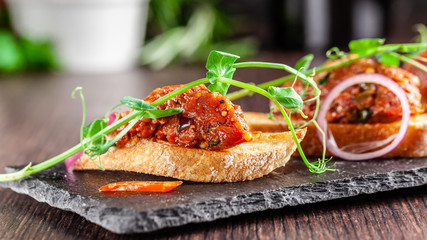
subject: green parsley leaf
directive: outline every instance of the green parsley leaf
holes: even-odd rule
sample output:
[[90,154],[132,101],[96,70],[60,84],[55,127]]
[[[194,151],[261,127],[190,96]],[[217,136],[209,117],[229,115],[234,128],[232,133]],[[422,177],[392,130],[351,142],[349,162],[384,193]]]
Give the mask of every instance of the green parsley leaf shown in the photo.
[[206,67],[208,71],[206,75],[207,78],[211,84],[208,87],[209,90],[213,92],[218,92],[224,95],[228,92],[229,84],[218,82],[218,78],[222,77],[227,78],[232,78],[234,73],[236,69],[232,67],[236,60],[241,57],[235,55],[218,51],[211,51],[208,57]]
[[281,104],[286,108],[289,109],[298,109],[302,107],[303,103],[301,96],[296,93],[294,89],[290,87],[282,88],[271,86],[268,88],[268,92]]
[[120,101],[122,104],[132,109],[140,111],[149,110],[155,110],[156,108],[143,100],[135,98],[128,96],[124,96]]

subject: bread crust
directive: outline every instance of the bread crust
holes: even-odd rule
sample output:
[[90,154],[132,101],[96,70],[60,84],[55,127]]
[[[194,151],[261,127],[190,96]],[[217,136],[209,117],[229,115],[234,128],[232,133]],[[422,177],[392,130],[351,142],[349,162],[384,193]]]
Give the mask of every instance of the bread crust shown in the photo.
[[[333,133],[338,146],[343,146],[355,143],[375,141],[385,139],[390,136],[397,133],[400,127],[400,120],[392,123],[364,124],[328,124],[328,127]],[[395,149],[383,157],[420,157],[427,156],[427,114],[419,114],[411,117],[408,128],[408,131],[402,143]],[[269,119],[267,114],[263,113],[259,113],[247,112],[245,118],[249,125],[250,131],[264,131],[268,132],[285,131],[288,129],[286,123],[278,117],[274,120]],[[307,135],[301,143],[302,149],[307,156],[321,156],[322,152],[322,145],[317,136],[315,125],[312,124],[307,127]],[[327,155],[331,155],[328,151]]]
[[[218,151],[212,151],[194,148],[187,148],[175,145],[165,141],[152,141],[148,139],[137,139],[135,144],[131,146],[119,149],[110,147],[109,151],[101,156],[101,162],[103,167],[108,170],[116,170],[133,171],[143,173],[170,177],[197,182],[230,182],[250,180],[261,177],[271,172],[276,168],[284,166],[287,162],[297,147],[290,132],[281,132],[279,133],[255,133],[252,141],[239,144],[233,147]],[[75,170],[94,169],[99,169],[96,165],[89,160],[87,156],[84,156],[75,163]],[[297,138],[301,141],[305,137],[306,129],[296,131]]]

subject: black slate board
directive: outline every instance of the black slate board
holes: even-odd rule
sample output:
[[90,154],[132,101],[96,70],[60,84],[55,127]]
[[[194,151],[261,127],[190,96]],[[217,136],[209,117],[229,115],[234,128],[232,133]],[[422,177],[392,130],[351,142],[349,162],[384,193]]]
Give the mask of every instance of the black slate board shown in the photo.
[[[139,233],[155,231],[165,228],[180,226],[190,223],[211,221],[241,214],[323,201],[396,189],[423,185],[427,183],[427,158],[373,160],[365,162],[351,162],[341,161],[337,162],[337,171],[319,175],[315,175],[310,173],[300,159],[292,159],[286,167],[277,170],[271,174],[262,178],[251,181],[235,183],[214,184],[186,182],[178,188],[168,193],[101,193],[97,190],[100,186],[112,182],[130,180],[170,180],[170,178],[127,172],[113,171],[93,171],[67,172],[62,164],[22,180],[13,182],[1,183],[1,186],[8,187],[17,192],[26,194],[41,202],[45,202],[57,208],[72,211],[101,226],[115,233]],[[7,167],[5,171],[12,172],[23,167]]]

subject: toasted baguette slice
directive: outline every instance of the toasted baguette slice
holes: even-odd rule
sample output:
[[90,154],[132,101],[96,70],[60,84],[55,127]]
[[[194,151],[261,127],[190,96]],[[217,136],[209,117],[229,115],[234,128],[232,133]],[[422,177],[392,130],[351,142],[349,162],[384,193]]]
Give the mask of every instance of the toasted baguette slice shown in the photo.
[[[331,130],[338,145],[343,146],[356,143],[373,141],[385,139],[390,136],[398,132],[400,125],[400,121],[386,124],[328,124],[328,128]],[[420,114],[411,117],[407,133],[401,144],[394,150],[383,157],[418,157],[427,156],[427,114]],[[276,120],[269,119],[267,114],[261,113],[245,113],[245,118],[249,124],[250,131],[262,131],[271,132],[284,131],[288,130],[286,123],[278,117]],[[305,154],[309,156],[320,156],[322,153],[322,145],[318,139],[315,126],[311,124],[307,128],[307,135],[301,143],[302,148]],[[329,151],[327,154],[330,155]]]
[[[192,148],[186,148],[171,144],[165,141],[152,141],[148,139],[138,139],[134,146],[118,149],[110,147],[109,151],[101,156],[102,166],[108,170],[116,170],[133,171],[143,173],[170,177],[197,182],[230,182],[250,180],[261,177],[271,172],[277,168],[285,165],[296,148],[296,145],[290,132],[282,132],[280,133],[254,133],[252,141],[239,144],[233,147],[219,151],[214,151]],[[87,156],[84,156],[77,161],[74,169],[78,170],[87,169],[98,169],[96,165],[89,160]],[[298,140],[301,141],[304,137],[306,129],[296,131]]]

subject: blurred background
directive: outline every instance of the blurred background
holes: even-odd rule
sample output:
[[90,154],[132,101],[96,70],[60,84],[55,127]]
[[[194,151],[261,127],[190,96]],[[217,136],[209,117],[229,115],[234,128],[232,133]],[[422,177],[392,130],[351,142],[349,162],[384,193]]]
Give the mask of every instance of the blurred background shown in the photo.
[[[386,37],[388,43],[413,42],[417,33],[413,28],[416,23],[427,25],[427,0],[345,0],[130,0],[0,0],[0,145],[4,149],[19,149],[12,153],[8,151],[0,152],[0,163],[12,164],[43,160],[74,145],[79,139],[82,106],[79,99],[72,99],[70,95],[77,85],[84,88],[88,121],[103,116],[125,96],[143,98],[158,87],[186,83],[206,76],[205,63],[209,52],[214,49],[241,55],[243,60],[278,62],[294,66],[299,59],[308,53],[314,53],[315,57],[312,66],[319,66],[325,59],[325,51],[331,47],[337,46],[345,50],[349,40],[368,37]],[[259,68],[240,69],[234,76],[236,80],[254,83],[260,83],[283,76],[285,71]],[[254,94],[249,97],[232,100],[246,111],[269,112],[269,100],[261,95]]]
[[69,72],[83,74],[105,74],[127,71],[142,66],[155,70],[160,70],[169,66],[203,64],[209,52],[213,49],[234,53],[245,59],[260,59],[265,60],[295,52],[301,55],[308,52],[315,53],[316,57],[323,58],[326,50],[335,45],[344,49],[351,39],[385,37],[388,43],[411,42],[417,34],[412,27],[418,23],[427,24],[427,0],[354,0],[350,1],[330,0],[195,0],[63,0],[0,0],[0,75],[39,71]]

